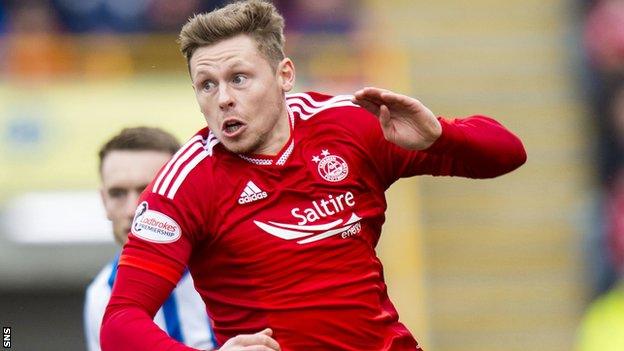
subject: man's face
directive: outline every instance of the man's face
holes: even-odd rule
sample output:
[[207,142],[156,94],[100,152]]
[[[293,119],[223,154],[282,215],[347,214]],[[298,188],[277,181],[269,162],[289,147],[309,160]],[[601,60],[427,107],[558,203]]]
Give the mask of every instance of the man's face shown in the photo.
[[210,129],[227,149],[236,153],[277,154],[289,138],[290,128],[285,105],[284,94],[291,89],[294,83],[294,66],[288,57],[281,61],[274,70],[267,59],[258,51],[256,42],[247,35],[240,35],[226,39],[209,46],[200,47],[194,53],[189,62],[191,77],[197,101]]
[[167,152],[149,151],[115,150],[106,155],[102,162],[101,177],[102,181],[101,196],[108,219],[112,222],[114,235],[117,242],[122,245],[126,242],[137,204],[139,196],[156,174],[159,169],[173,156]]

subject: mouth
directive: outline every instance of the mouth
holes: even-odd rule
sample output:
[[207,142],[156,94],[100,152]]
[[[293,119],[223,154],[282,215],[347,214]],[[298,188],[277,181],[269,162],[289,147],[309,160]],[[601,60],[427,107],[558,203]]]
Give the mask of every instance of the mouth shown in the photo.
[[222,131],[223,135],[229,138],[235,137],[241,134],[247,125],[242,121],[238,119],[234,118],[226,118],[222,124]]

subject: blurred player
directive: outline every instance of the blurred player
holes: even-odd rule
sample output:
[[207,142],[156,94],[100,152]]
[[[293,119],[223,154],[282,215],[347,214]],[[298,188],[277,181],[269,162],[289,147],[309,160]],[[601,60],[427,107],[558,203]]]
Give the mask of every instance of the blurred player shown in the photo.
[[[619,351],[624,350],[624,167],[622,163],[622,150],[615,152],[618,157],[615,163],[619,165],[619,169],[610,174],[608,190],[604,196],[605,200],[601,207],[604,212],[604,224],[600,225],[606,229],[604,233],[600,231],[600,254],[615,272],[615,280],[610,288],[602,293],[588,305],[578,329],[575,351]],[[611,139],[611,145],[624,145],[624,81],[618,81],[609,95],[606,111],[608,126],[615,136],[615,140]]]
[[[125,129],[104,144],[99,153],[99,167],[101,179],[101,196],[108,218],[112,223],[115,240],[120,246],[126,242],[139,196],[156,173],[172,156],[180,147],[179,142],[170,134],[158,128],[139,127]],[[202,349],[211,349],[216,345],[204,303],[193,286],[193,282],[188,272],[184,272],[176,287],[171,294],[164,302],[154,318],[154,322],[171,337],[189,346]],[[87,289],[84,313],[85,332],[88,351],[100,350],[100,326],[115,278],[119,256],[104,267]]]
[[[100,193],[106,212],[107,218],[111,221],[116,242],[121,246],[126,242],[139,196],[157,172],[172,156],[181,147],[175,137],[164,131],[156,128],[139,127],[125,129],[104,144],[99,152],[101,187]],[[204,304],[194,288],[190,275],[185,272],[173,293],[166,300],[154,318],[155,323],[173,338],[195,348],[210,349],[215,346],[214,338]],[[118,256],[103,268],[87,289],[84,314],[85,330],[88,350],[93,351],[100,350],[99,341],[99,332],[104,311],[109,299],[117,270]]]
[[208,125],[187,142],[150,184],[140,200],[128,240],[121,255],[117,281],[105,315],[102,330],[102,346],[105,351],[148,350],[193,350],[166,336],[150,319],[188,266],[198,290],[207,305],[218,341],[270,326],[283,350],[421,350],[415,339],[401,322],[387,294],[382,266],[375,253],[386,209],[384,191],[399,178],[423,174],[489,178],[510,172],[525,162],[526,155],[521,141],[493,119],[481,116],[452,120],[437,117],[418,100],[377,88],[366,88],[350,96],[329,96],[317,93],[286,94],[295,85],[294,63],[283,55],[283,18],[269,2],[249,0],[191,18],[180,33],[181,50],[186,57],[196,98]]
[[609,195],[605,205],[607,221],[605,225],[608,229],[607,235],[608,249],[606,253],[617,273],[617,278],[613,286],[590,303],[587,308],[578,327],[574,351],[624,351],[624,167],[616,176],[612,190]]

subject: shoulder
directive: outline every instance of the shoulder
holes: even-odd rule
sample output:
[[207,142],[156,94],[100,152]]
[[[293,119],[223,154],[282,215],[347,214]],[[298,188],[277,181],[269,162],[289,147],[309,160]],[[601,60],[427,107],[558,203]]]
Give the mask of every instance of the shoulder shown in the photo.
[[353,95],[338,95],[334,96],[311,92],[292,94],[286,96],[287,105],[292,117],[303,125],[307,125],[313,128],[322,128],[323,131],[330,127],[333,132],[351,136],[358,139],[365,138],[377,138],[382,135],[378,119],[368,111],[352,102]]
[[337,113],[343,115],[348,111],[351,112],[349,115],[365,113],[366,111],[351,101],[353,97],[352,95],[338,95],[334,96],[313,92],[305,92],[286,95],[287,106],[292,113],[301,120],[307,120],[321,114],[328,114]]
[[204,201],[208,197],[214,196],[212,172],[216,147],[219,143],[216,137],[207,128],[203,128],[184,144],[160,170],[141,196],[135,214],[131,230],[133,235],[149,241],[160,243],[174,243],[183,233],[193,236],[206,218],[211,201]]
[[197,181],[198,175],[204,173],[200,170],[210,167],[206,167],[212,160],[215,147],[219,142],[215,136],[206,127],[197,133],[184,144],[161,169],[148,189],[153,193],[167,198],[172,201],[183,187],[190,182]]

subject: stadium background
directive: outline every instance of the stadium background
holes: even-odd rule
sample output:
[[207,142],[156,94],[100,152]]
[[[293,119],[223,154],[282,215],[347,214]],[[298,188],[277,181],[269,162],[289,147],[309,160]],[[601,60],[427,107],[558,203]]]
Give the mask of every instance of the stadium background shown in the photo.
[[[495,180],[479,181],[425,177],[401,181],[389,191],[389,213],[379,250],[384,262],[389,289],[404,321],[428,351],[525,350],[570,351],[580,315],[596,288],[587,259],[587,241],[596,233],[593,201],[596,193],[593,138],[596,130],[583,93],[585,81],[580,35],[584,3],[559,0],[438,0],[332,0],[302,1],[292,0],[277,2],[288,18],[287,53],[296,60],[298,79],[297,91],[316,90],[347,94],[364,85],[382,86],[417,97],[437,114],[451,117],[484,113],[500,120],[522,138],[528,151],[528,163],[514,173]],[[98,181],[96,153],[99,146],[122,127],[146,124],[164,127],[183,140],[203,125],[175,39],[179,27],[193,10],[211,8],[215,2],[192,0],[177,1],[155,0],[125,1],[102,0],[0,1],[0,325],[12,327],[13,350],[83,350],[82,307],[84,287],[116,250],[96,192]]]

